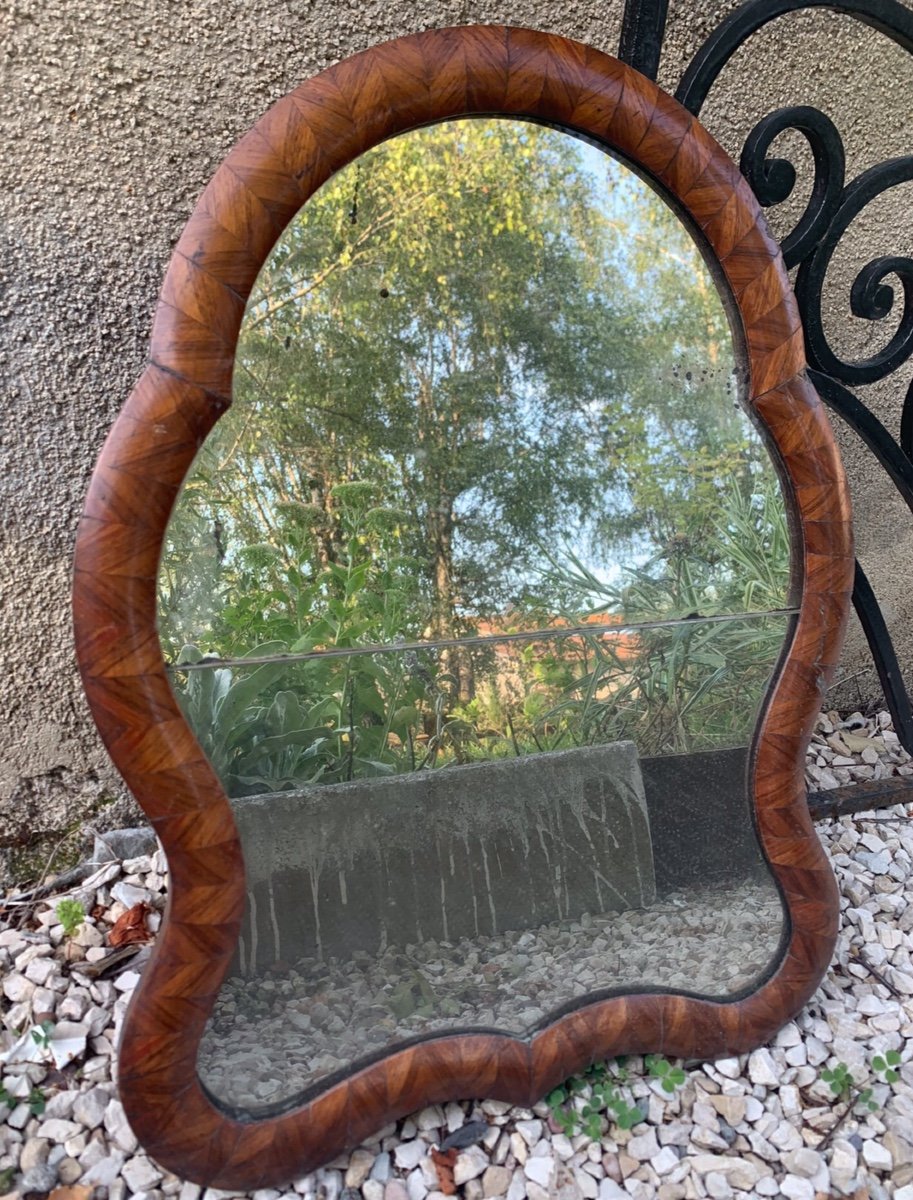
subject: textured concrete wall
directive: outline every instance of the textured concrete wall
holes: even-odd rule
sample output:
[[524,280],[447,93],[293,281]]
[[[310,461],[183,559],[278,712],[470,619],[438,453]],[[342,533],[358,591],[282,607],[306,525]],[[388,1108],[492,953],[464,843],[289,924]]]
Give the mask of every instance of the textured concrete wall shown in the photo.
[[[155,298],[172,247],[196,198],[226,152],[268,105],[314,71],[373,43],[422,28],[473,21],[504,22],[548,29],[614,51],[619,29],[620,0],[595,5],[585,0],[409,3],[405,0],[55,0],[8,0],[0,17],[0,40],[5,48],[4,85],[3,219],[0,382],[4,395],[0,480],[4,535],[0,557],[3,669],[0,673],[0,708],[6,720],[0,762],[0,846],[68,825],[118,789],[83,703],[72,655],[68,592],[73,533],[89,475],[104,435],[141,370]],[[911,149],[908,127],[913,65],[892,43],[846,18],[820,12],[783,18],[756,37],[727,70],[703,114],[709,127],[734,154],[756,118],[780,103],[810,102],[829,111],[845,134],[851,171]],[[862,559],[882,591],[894,627],[909,652],[911,522],[873,477],[870,461],[849,439],[844,447],[857,489]],[[673,0],[661,81],[672,87],[688,59],[731,3]],[[904,188],[876,210],[851,251],[862,254],[911,251],[910,196]],[[845,314],[852,265],[840,258],[827,294],[834,313]],[[903,387],[896,383],[873,391],[875,407],[892,428],[897,424]],[[872,679],[853,646],[845,662],[865,694]],[[883,332],[863,330],[855,345],[882,345]]]

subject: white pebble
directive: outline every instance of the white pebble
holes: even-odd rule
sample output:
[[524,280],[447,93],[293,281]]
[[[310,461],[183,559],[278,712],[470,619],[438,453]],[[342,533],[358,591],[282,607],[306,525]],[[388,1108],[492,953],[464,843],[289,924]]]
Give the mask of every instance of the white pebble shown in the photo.
[[759,1084],[766,1087],[773,1087],[778,1084],[781,1074],[770,1052],[765,1046],[751,1053],[748,1062],[748,1074],[752,1083]]
[[890,1152],[881,1142],[873,1140],[865,1140],[862,1147],[862,1155],[869,1168],[876,1171],[886,1172],[891,1170],[893,1165],[893,1158]]
[[530,1157],[524,1165],[524,1172],[527,1178],[549,1192],[554,1182],[556,1167],[555,1160],[548,1156],[541,1156],[537,1157]]
[[411,1141],[403,1142],[396,1146],[394,1153],[396,1165],[402,1169],[408,1171],[416,1167],[421,1159],[425,1157],[428,1152],[428,1145],[419,1138]]
[[680,1161],[678,1156],[671,1146],[666,1146],[650,1159],[650,1164],[659,1176],[663,1176],[668,1174],[678,1167]]
[[790,1200],[815,1200],[815,1192],[813,1184],[809,1179],[790,1174],[781,1181],[782,1194]]
[[741,1064],[739,1058],[723,1058],[715,1061],[713,1065],[720,1074],[730,1079],[736,1079],[740,1077],[741,1073]]
[[459,1187],[467,1182],[480,1176],[490,1165],[488,1157],[480,1147],[474,1146],[466,1149],[458,1155],[454,1164],[454,1183]]

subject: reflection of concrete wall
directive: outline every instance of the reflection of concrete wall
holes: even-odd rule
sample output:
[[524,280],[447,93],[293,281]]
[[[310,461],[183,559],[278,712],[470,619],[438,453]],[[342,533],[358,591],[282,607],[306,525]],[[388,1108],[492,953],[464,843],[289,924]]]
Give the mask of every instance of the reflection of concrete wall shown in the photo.
[[747,751],[744,746],[719,750],[640,759],[648,810],[658,895],[701,886],[731,885],[753,879],[760,883],[769,882],[770,874],[754,830],[747,792]]
[[[2,482],[5,537],[0,553],[0,600],[4,617],[4,670],[0,678],[0,708],[7,721],[0,758],[0,840],[57,828],[85,813],[115,781],[89,721],[73,666],[68,609],[68,581],[73,533],[88,477],[103,437],[142,368],[156,295],[171,249],[199,193],[228,149],[273,101],[315,70],[375,42],[425,27],[471,21],[500,21],[549,29],[614,51],[621,3],[556,5],[542,0],[330,3],[326,0],[200,0],[196,3],[112,4],[97,0],[26,1],[5,13],[8,86],[19,99],[8,122],[0,170],[5,188],[1,370],[6,399]],[[757,116],[784,102],[812,102],[829,111],[845,134],[851,171],[911,149],[908,128],[913,62],[880,36],[846,18],[822,12],[781,18],[741,53],[715,89],[703,116],[733,154]],[[913,592],[898,565],[911,560],[913,528],[885,488],[873,483],[868,459],[846,438],[847,462],[858,483],[861,556],[884,597],[909,670]],[[845,314],[852,263],[876,253],[910,251],[910,196],[901,189],[860,224],[832,273],[826,300],[834,324]],[[661,81],[672,87],[692,53],[734,0],[673,0]],[[871,400],[890,427],[897,428],[902,386],[873,387]],[[880,346],[883,333],[862,327],[856,345]],[[850,673],[866,665],[854,643],[845,660]],[[865,673],[852,685],[871,692],[872,677]]]
[[654,868],[644,788],[634,744],[624,743],[334,785],[233,801],[248,873],[248,911],[240,948],[242,970],[264,969],[279,960],[293,962],[303,956],[327,958],[433,940],[451,942],[596,914],[651,906],[655,897]]

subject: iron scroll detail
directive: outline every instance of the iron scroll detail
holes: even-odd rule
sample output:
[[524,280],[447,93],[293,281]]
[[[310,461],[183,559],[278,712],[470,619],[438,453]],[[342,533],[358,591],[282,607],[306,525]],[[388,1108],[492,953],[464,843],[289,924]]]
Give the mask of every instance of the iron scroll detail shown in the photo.
[[[782,241],[781,249],[787,268],[796,268],[795,292],[803,325],[810,374],[823,400],[869,448],[913,513],[913,380],[907,385],[898,437],[894,436],[850,388],[883,380],[899,371],[913,356],[913,258],[901,255],[880,255],[857,272],[849,296],[851,314],[869,321],[883,321],[901,307],[895,330],[878,353],[853,361],[840,356],[829,342],[822,319],[822,289],[833,257],[846,231],[867,206],[893,187],[913,181],[913,154],[875,165],[846,183],[844,142],[832,118],[810,106],[785,106],[761,118],[748,135],[740,155],[740,168],[760,204],[768,209],[784,202],[796,187],[797,171],[791,160],[771,154],[775,143],[787,129],[802,133],[815,160],[811,195],[799,220]],[[686,68],[675,94],[680,103],[698,117],[714,83],[737,51],[759,30],[777,18],[797,11],[822,9],[848,16],[889,38],[902,49],[913,54],[913,11],[897,0],[749,0],[730,13],[707,38]],[[913,708],[886,622],[871,584],[857,561],[853,601],[901,744],[913,754]],[[627,0],[618,57],[656,78],[669,0]]]
[[868,262],[857,275],[851,290],[851,308],[854,315],[869,320],[882,320],[892,312],[895,299],[894,290],[883,281],[893,274],[902,284],[904,303],[898,327],[886,346],[874,356],[855,362],[845,361],[833,351],[824,333],[821,310],[821,294],[827,270],[836,247],[854,219],[871,202],[894,185],[913,181],[913,155],[877,165],[866,171],[845,188],[826,230],[800,263],[795,284],[796,297],[802,314],[809,360],[814,368],[846,384],[867,384],[883,379],[901,367],[913,354],[913,258],[897,256],[883,256]]
[[740,159],[740,167],[762,207],[770,207],[783,202],[791,195],[797,180],[795,167],[787,159],[766,157],[773,143],[787,129],[797,130],[805,135],[813,152],[815,171],[812,193],[805,211],[796,226],[781,242],[781,251],[788,269],[801,262],[819,243],[830,227],[842,195],[845,171],[845,154],[839,132],[829,117],[811,106],[797,106],[780,109],[759,121],[747,138]]
[[[737,50],[755,33],[772,20],[792,12],[815,9],[823,9],[849,16],[889,37],[906,51],[913,52],[913,13],[897,0],[748,0],[723,20],[696,54],[686,70],[676,92],[676,99],[697,116],[713,83]],[[636,7],[655,7],[650,0],[631,0]],[[660,0],[662,7],[667,8],[666,0]]]

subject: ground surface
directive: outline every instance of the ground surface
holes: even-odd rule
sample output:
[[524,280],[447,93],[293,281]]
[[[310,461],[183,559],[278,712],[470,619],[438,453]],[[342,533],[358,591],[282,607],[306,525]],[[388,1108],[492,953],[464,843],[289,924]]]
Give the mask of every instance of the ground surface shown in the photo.
[[[380,1132],[372,1142],[281,1191],[254,1192],[256,1200],[300,1196],[338,1200],[439,1200],[444,1192],[430,1150],[456,1137],[456,1191],[468,1200],[505,1196],[510,1200],[687,1199],[693,1197],[785,1196],[795,1200],[848,1196],[913,1200],[913,827],[905,810],[898,808],[824,823],[819,829],[841,885],[843,913],[835,961],[809,1006],[769,1044],[746,1057],[693,1066],[670,1095],[637,1058],[627,1061],[623,1095],[643,1108],[644,1119],[627,1132],[603,1116],[599,1139],[561,1132],[547,1103],[529,1111],[494,1102],[434,1106]],[[203,1190],[163,1171],[142,1153],[124,1119],[112,1081],[117,1030],[148,949],[99,979],[83,970],[109,955],[113,922],[138,903],[150,903],[153,931],[165,896],[164,860],[153,844],[133,846],[129,858],[103,864],[71,891],[91,915],[73,937],[66,938],[55,914],[59,893],[33,904],[7,904],[0,942],[3,1001],[0,1065],[5,1098],[0,1110],[0,1192],[57,1194],[56,1200],[160,1200],[167,1196],[196,1200]],[[841,729],[827,720],[819,729],[808,765],[838,781],[910,770],[886,720]],[[843,1063],[855,1081],[849,1097],[870,1086],[869,1105],[838,1098],[823,1074]],[[892,1050],[902,1057],[897,1080],[884,1083],[874,1061]],[[231,1195],[209,1189],[202,1200]],[[37,1023],[37,1041],[27,1033]]]

